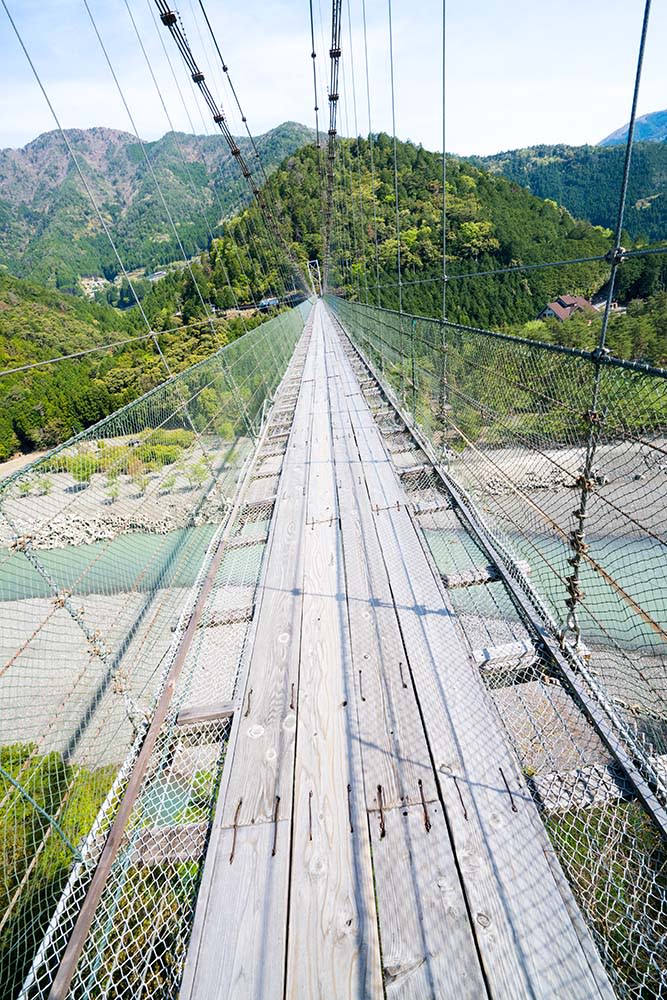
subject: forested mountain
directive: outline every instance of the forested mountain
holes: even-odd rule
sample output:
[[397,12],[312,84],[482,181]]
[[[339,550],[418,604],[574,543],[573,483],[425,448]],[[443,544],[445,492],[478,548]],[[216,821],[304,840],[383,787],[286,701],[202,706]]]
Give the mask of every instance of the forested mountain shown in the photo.
[[[609,266],[599,262],[499,275],[465,276],[514,265],[605,254],[610,245],[610,231],[577,220],[555,203],[541,200],[516,183],[454,158],[448,163],[447,212],[448,317],[452,320],[592,347],[596,329],[586,321],[528,327],[548,301],[563,292],[590,295],[603,289]],[[222,236],[186,268],[172,270],[148,289],[141,305],[174,371],[182,370],[264,317],[220,319],[220,311],[270,295],[290,292],[293,280],[284,257],[254,202],[222,227]],[[139,340],[122,347],[0,378],[0,460],[13,452],[51,446],[121,406],[164,379],[164,372],[151,340]],[[391,308],[397,308],[393,146],[390,136],[374,136],[372,172],[368,140],[340,140],[337,159],[331,285],[342,294]],[[147,333],[137,307],[120,310],[0,274],[0,370]],[[440,315],[442,290],[442,157],[409,143],[398,142],[397,155],[404,311],[425,315]],[[288,156],[270,178],[264,196],[283,221],[285,238],[304,268],[308,259],[323,258],[322,227],[326,152],[309,145]],[[664,290],[667,285],[667,259],[656,256],[626,262],[621,269],[618,293],[622,302],[640,298],[625,317],[614,318],[610,342],[618,353],[651,361],[667,361]],[[120,288],[121,297],[131,302],[130,289]],[[219,311],[212,329],[211,306]]]
[[[667,142],[667,109],[640,116],[636,121],[635,132],[635,141]],[[599,146],[610,146],[626,143],[629,125],[626,124],[600,141]]]
[[[608,232],[575,219],[563,208],[540,200],[518,185],[454,158],[448,164],[447,237],[449,315],[464,322],[499,325],[533,319],[548,300],[564,290],[589,295],[601,287],[608,267],[595,263],[566,268],[475,279],[454,279],[455,273],[494,269],[514,264],[583,257],[605,253],[611,243]],[[374,138],[374,168],[371,174],[369,141],[341,140],[338,151],[332,282],[344,292],[365,299],[367,284],[370,302],[377,302],[376,284],[380,285],[379,301],[387,307],[396,308],[396,237],[392,138],[382,133]],[[442,233],[442,157],[411,143],[398,142],[397,155],[404,309],[427,315],[438,315],[441,309]],[[289,158],[269,180],[270,197],[281,203],[291,228],[289,238],[302,258],[322,258],[322,207],[319,153],[312,145]],[[246,244],[249,227],[257,212],[254,206],[226,226],[224,236],[215,245],[211,258],[224,260],[240,297],[248,287],[243,275],[252,269],[247,250],[242,253],[240,267],[235,247]]]
[[[136,308],[124,312],[0,273],[0,371],[132,338],[145,337],[118,348],[97,352],[43,367],[36,367],[0,378],[0,462],[18,451],[26,452],[51,447],[97,421],[165,380],[166,373],[152,340],[145,338],[146,328]],[[224,342],[233,339],[260,321],[260,316],[180,325],[180,318],[169,313],[172,329],[160,335],[159,342],[173,372],[178,372],[213,353]],[[153,326],[158,330],[168,328],[163,302],[170,300],[174,311],[188,295],[188,282],[178,273],[162,287],[157,297],[148,299],[146,305]],[[195,272],[203,285],[206,275],[195,265]]]
[[[21,149],[0,149],[0,260],[13,274],[66,289],[76,289],[80,275],[104,275],[110,279],[118,273],[118,264],[60,133],[54,131],[42,135]],[[103,128],[67,131],[68,137],[128,269],[145,267],[150,270],[181,257],[181,252],[138,141],[129,133]],[[248,202],[250,192],[221,135],[203,136],[170,133],[144,146],[187,255],[193,255],[210,243],[209,227],[217,234],[220,222]],[[284,123],[255,140],[268,173],[287,156],[312,139],[312,130],[295,123]],[[248,138],[238,138],[237,143],[248,160],[252,155]]]
[[[624,146],[608,144],[603,146],[537,146],[500,153],[491,156],[471,158],[471,162],[493,174],[500,174],[527,188],[538,197],[553,200],[567,208],[574,216],[587,219],[594,224],[609,227],[615,226],[624,156]],[[634,239],[667,240],[667,142],[637,142],[633,154],[625,221],[626,229]]]

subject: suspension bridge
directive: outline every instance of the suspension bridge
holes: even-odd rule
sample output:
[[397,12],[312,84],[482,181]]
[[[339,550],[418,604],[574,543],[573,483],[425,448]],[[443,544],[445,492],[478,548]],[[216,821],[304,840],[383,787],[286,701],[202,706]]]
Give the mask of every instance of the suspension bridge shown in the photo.
[[[650,1],[645,6],[616,232],[608,255],[607,303],[595,349],[569,348],[451,322],[447,317],[446,159],[443,154],[442,317],[426,319],[403,311],[399,180],[394,173],[397,312],[380,306],[379,266],[348,299],[336,293],[355,250],[342,236],[348,180],[337,175],[337,114],[344,14],[340,0],[332,2],[327,144],[317,122],[323,249],[321,287],[304,278],[278,205],[269,203],[261,161],[236,91],[228,81],[253,154],[245,159],[176,11],[156,0],[155,30],[166,32],[250,188],[275,247],[275,270],[303,288],[306,298],[176,375],[137,299],[166,381],[0,483],[2,913],[0,917],[0,984],[7,998],[406,998],[650,998],[667,996],[667,619],[665,545],[667,371],[612,356],[605,341],[617,272],[628,258],[657,251],[623,249],[621,238]],[[131,288],[132,284],[82,164],[62,131],[73,164]],[[125,99],[89,2],[83,1],[116,84]],[[227,79],[230,74],[202,2],[202,19]],[[315,106],[317,115],[316,21],[310,8]],[[393,109],[392,3],[388,3]],[[506,266],[504,272],[569,263]],[[372,207],[357,206],[372,229]],[[138,142],[160,193],[147,148]],[[29,60],[28,46],[2,2]]]

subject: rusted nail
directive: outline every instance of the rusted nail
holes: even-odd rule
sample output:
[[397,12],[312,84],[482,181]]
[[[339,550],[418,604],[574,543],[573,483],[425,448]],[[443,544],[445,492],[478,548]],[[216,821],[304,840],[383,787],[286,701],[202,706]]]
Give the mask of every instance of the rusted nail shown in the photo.
[[407,683],[405,681],[403,673],[403,666],[402,661],[399,661],[399,671],[402,684],[403,688],[407,689],[408,687]]
[[512,811],[516,813],[518,810],[516,805],[514,801],[514,797],[501,767],[499,769],[502,779],[510,798],[511,806]]
[[384,838],[386,833],[385,825],[383,801],[383,794],[381,785],[377,785],[377,790],[380,818],[380,839]]
[[231,850],[229,858],[230,865],[234,859],[236,842],[238,821],[240,811],[242,803],[242,799],[239,799],[235,812],[233,826],[233,836]]
[[309,841],[312,841],[312,801],[313,793],[311,789],[309,792],[308,806],[309,822]]
[[463,812],[464,820],[468,821],[468,816],[466,808],[460,788],[458,782],[456,775],[452,775],[455,786],[459,797]]
[[280,796],[276,796],[275,803],[273,820],[274,826],[274,834],[272,852],[272,857],[276,855],[277,841],[277,829],[278,815],[280,800]]
[[244,717],[248,717],[250,712],[250,709],[251,697],[253,689],[251,688],[248,692],[247,701],[247,705],[246,710],[244,714]]
[[423,787],[423,783],[421,779],[419,779],[418,784],[420,792],[421,801],[424,814],[424,822],[425,828],[427,833],[430,832],[431,826],[427,805],[424,794]]
[[351,793],[351,786],[348,782],[347,786],[348,806],[349,821],[350,829],[350,833],[354,833],[354,829],[352,821],[352,816]]
[[291,685],[291,692],[290,709],[293,710],[295,709],[295,686],[293,682]]
[[362,680],[362,671],[360,668],[359,673],[359,687],[361,700],[364,702],[366,700],[363,693]]

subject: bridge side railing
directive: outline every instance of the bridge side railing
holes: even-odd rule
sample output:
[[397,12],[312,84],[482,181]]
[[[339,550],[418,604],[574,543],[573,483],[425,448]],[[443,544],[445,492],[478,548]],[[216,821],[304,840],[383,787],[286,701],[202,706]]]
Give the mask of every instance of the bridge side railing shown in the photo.
[[0,678],[0,996],[17,997],[74,867],[78,867],[78,893],[70,898],[71,912],[60,914],[59,935],[66,940],[85,890],[87,872],[93,872],[173,654],[173,637],[197,587],[200,571],[213,537],[229,517],[237,487],[261,430],[267,407],[293,353],[311,304],[305,304],[270,320],[0,483],[0,610],[2,614]]
[[349,334],[401,402],[455,480],[470,494],[497,537],[529,568],[531,582],[545,602],[562,637],[578,648],[609,708],[621,718],[660,771],[667,749],[667,371],[598,354],[444,323],[334,298],[330,302]]

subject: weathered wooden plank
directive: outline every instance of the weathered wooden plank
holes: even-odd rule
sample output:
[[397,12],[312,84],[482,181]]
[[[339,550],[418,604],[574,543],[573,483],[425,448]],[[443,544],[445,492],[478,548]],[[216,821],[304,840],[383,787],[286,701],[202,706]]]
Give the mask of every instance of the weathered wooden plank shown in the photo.
[[422,793],[428,798],[436,798],[437,790],[426,741],[387,576],[372,519],[370,504],[364,485],[364,476],[354,444],[349,416],[343,408],[341,391],[336,387],[331,390],[335,464],[338,487],[352,660],[349,687],[354,691],[368,808],[373,806],[379,786],[387,809],[400,803],[420,802]]
[[[213,997],[283,998],[283,977],[288,898],[293,727],[283,725],[292,716],[289,671],[299,646],[300,600],[300,570],[299,540],[304,530],[306,466],[312,391],[305,388],[295,411],[295,421],[283,466],[263,570],[257,596],[257,611],[251,627],[254,631],[239,689],[242,705],[235,715],[194,921],[181,995],[184,1000],[209,1000]],[[284,813],[276,802],[276,789],[285,778]],[[277,663],[269,665],[261,656],[277,648]],[[259,737],[247,731],[254,725],[263,729]],[[274,687],[265,685],[275,665]],[[252,720],[247,697],[256,685],[257,698],[250,697]],[[282,734],[286,736],[285,754],[279,745]],[[287,622],[293,630],[283,642]],[[313,366],[310,348],[305,367]],[[249,803],[243,815],[243,798]]]
[[297,752],[295,763],[292,862],[288,940],[286,998],[335,996],[338,1000],[383,997],[383,989],[369,841],[367,824],[358,821],[361,792],[359,750],[353,735],[353,713],[346,685],[346,659],[349,654],[344,575],[339,524],[320,519],[336,505],[330,418],[328,410],[324,358],[320,353],[315,373],[315,399],[319,402],[313,418],[311,465],[308,493],[309,524],[304,538],[303,617],[298,694]]
[[208,826],[207,822],[200,822],[174,826],[147,828],[141,830],[131,845],[130,863],[134,865],[153,866],[160,864],[172,864],[199,860],[203,852]]
[[260,823],[250,826],[222,830],[206,862],[212,869],[212,878],[206,886],[206,897],[199,902],[206,934],[193,937],[181,987],[179,1000],[282,1000],[284,983],[285,919],[289,866],[289,821],[283,820],[277,823]]
[[427,803],[425,812],[422,805],[391,809],[384,812],[382,829],[375,815],[370,823],[377,893],[386,993],[391,1000],[429,1000],[447,997],[480,1000],[488,995],[479,963],[469,917],[441,806],[438,801]]
[[180,726],[231,718],[239,706],[231,703],[216,702],[205,705],[190,705],[185,707],[180,710],[176,718],[176,724]]
[[[448,589],[462,588],[492,582],[500,578],[498,567],[491,564],[457,572],[441,574],[443,583]],[[525,575],[530,575],[531,569],[528,563],[519,559],[516,564]]]
[[530,778],[529,782],[543,809],[549,813],[558,813],[585,808],[622,799],[630,799],[634,797],[633,787],[625,774],[611,761],[607,764],[595,763],[567,771],[536,774]]
[[[229,826],[236,820],[239,825],[272,821],[277,796],[286,804],[290,800],[296,718],[296,696],[302,608],[303,540],[305,535],[306,495],[313,388],[312,382],[307,382],[297,404],[292,435],[284,461],[272,526],[266,573],[257,593],[257,623],[245,687],[242,694],[238,737],[235,743],[222,825]],[[312,369],[317,348],[317,342],[312,340],[307,362],[308,370]],[[236,813],[239,800],[242,804],[238,817]]]
[[254,604],[242,607],[230,608],[222,611],[209,613],[206,618],[199,623],[198,628],[202,629],[222,627],[226,625],[246,623],[252,619],[255,608]]
[[384,445],[358,397],[349,397],[348,404],[371,500],[381,509],[374,521],[389,576],[430,742],[471,911],[475,914],[475,931],[488,982],[494,996],[511,998],[569,996],[588,1000],[592,997],[614,995],[600,963],[591,967],[544,854],[549,843],[527,789],[521,788],[515,761],[502,734],[499,721],[477,672],[473,670],[442,590],[397,489],[397,477],[383,455]]
[[472,650],[473,662],[484,671],[504,670],[512,666],[519,666],[524,669],[531,666],[537,661],[537,652],[535,648],[530,642],[523,640],[517,640]]
[[262,535],[250,536],[243,536],[230,540],[226,546],[226,552],[249,547],[266,544],[269,535],[263,534]]

